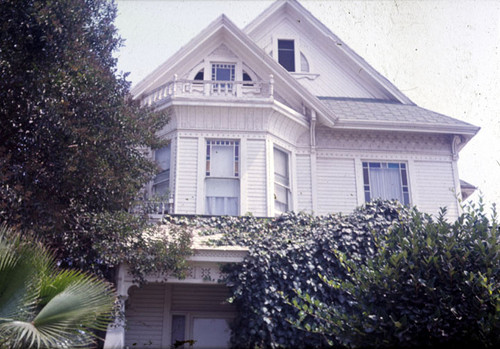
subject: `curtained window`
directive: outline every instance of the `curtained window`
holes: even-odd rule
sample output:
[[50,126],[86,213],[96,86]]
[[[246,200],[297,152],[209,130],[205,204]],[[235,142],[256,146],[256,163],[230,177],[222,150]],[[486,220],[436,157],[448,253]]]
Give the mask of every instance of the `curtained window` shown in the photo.
[[378,198],[392,200],[390,199],[395,199],[406,205],[410,204],[408,179],[407,176],[407,167],[405,163],[375,162],[363,162],[363,175],[365,198],[365,202]]
[[240,190],[239,177],[239,142],[227,140],[207,140],[206,155],[206,164],[205,195],[206,199],[205,206],[206,206],[205,213],[209,215],[239,215],[239,194]]
[[275,213],[282,213],[290,210],[291,206],[290,176],[289,173],[289,157],[288,153],[274,147],[274,187],[275,191],[274,195],[275,203]]

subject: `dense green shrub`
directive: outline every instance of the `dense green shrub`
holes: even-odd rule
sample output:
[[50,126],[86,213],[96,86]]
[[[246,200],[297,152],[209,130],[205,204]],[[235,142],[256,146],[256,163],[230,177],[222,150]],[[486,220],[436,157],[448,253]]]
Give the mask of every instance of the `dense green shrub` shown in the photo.
[[480,207],[472,207],[453,224],[446,222],[442,215],[436,220],[415,210],[411,210],[411,217],[401,220],[387,230],[372,232],[376,253],[363,263],[357,263],[345,251],[337,250],[336,254],[345,272],[337,275],[323,277],[329,288],[342,296],[325,301],[304,288],[297,288],[299,296],[293,302],[301,315],[293,322],[307,332],[324,334],[332,344],[337,343],[352,347],[498,347],[500,342],[500,252],[498,224],[495,212],[490,222]]
[[338,290],[328,287],[321,279],[319,274],[334,277],[345,270],[336,257],[336,251],[340,251],[348,255],[352,260],[361,261],[376,252],[372,231],[384,231],[394,223],[409,218],[409,210],[395,203],[383,202],[373,202],[347,216],[337,214],[319,217],[301,213],[289,213],[273,219],[262,219],[249,216],[241,217],[219,217],[191,219],[171,218],[177,223],[197,224],[206,228],[206,234],[223,233],[223,237],[213,243],[221,245],[232,245],[237,244],[249,247],[249,254],[243,263],[226,266],[227,282],[231,289],[232,295],[231,300],[237,305],[239,316],[234,324],[232,342],[235,347],[316,347],[328,344],[323,335],[299,330],[287,320],[299,316],[299,311],[289,304],[282,295],[294,296],[296,290],[301,290],[326,302],[345,298],[344,294]]
[[452,347],[458,344],[483,347],[499,345],[500,324],[499,243],[497,218],[487,219],[482,206],[469,208],[455,223],[448,223],[444,218],[444,212],[435,220],[414,208],[410,209],[393,202],[376,201],[365,205],[347,216],[335,214],[318,217],[302,213],[288,213],[277,218],[235,217],[180,217],[170,218],[175,224],[196,226],[201,235],[221,234],[211,242],[217,245],[243,245],[249,247],[249,254],[242,263],[224,266],[233,301],[240,313],[233,326],[232,346],[243,348],[282,347]]

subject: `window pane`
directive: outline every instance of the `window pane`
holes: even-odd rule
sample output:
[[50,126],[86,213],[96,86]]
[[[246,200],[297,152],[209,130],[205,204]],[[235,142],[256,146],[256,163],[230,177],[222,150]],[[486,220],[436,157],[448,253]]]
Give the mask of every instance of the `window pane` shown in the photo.
[[234,179],[206,178],[206,214],[213,215],[239,215],[239,179]]
[[184,341],[185,339],[185,323],[186,317],[183,315],[173,315],[172,318],[172,329],[171,344],[173,345],[177,341]]
[[294,41],[292,40],[278,40],[278,49],[281,50],[294,50]]
[[289,171],[288,158],[288,154],[278,149],[274,148],[274,167],[275,181],[284,185],[287,186],[289,185]]
[[193,340],[195,340],[194,348],[230,348],[230,343],[231,331],[229,325],[228,320],[219,318],[193,318]]
[[278,40],[278,62],[288,71],[295,72],[295,61],[294,44],[294,40]]
[[155,161],[162,170],[165,170],[170,169],[170,158],[171,156],[170,145],[166,146],[162,148],[154,150],[155,156]]
[[391,199],[396,199],[403,203],[400,179],[399,169],[387,168],[371,168],[370,171],[370,182],[371,196],[372,198]]
[[169,190],[169,182],[168,180],[161,183],[156,184],[153,186],[154,194],[157,196],[163,197],[167,195]]
[[218,145],[212,145],[211,154],[210,172],[210,176],[215,177],[234,177],[234,168],[233,163],[234,159],[232,146]]

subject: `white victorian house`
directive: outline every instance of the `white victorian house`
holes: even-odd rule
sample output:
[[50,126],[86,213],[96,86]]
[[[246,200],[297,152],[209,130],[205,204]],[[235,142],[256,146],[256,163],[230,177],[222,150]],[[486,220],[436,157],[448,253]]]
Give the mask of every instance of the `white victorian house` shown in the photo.
[[[151,154],[163,169],[148,189],[152,197],[164,199],[157,209],[161,212],[184,215],[235,215],[274,216],[286,211],[304,211],[320,215],[335,212],[349,213],[356,207],[373,198],[396,199],[433,215],[446,205],[451,220],[460,214],[459,199],[462,191],[457,166],[458,152],[479,131],[478,127],[419,107],[376,71],[295,0],[274,3],[242,31],[223,14],[131,90],[134,97],[159,110],[168,109],[171,119],[160,135],[170,141],[170,145]],[[105,347],[168,347],[177,340],[196,339],[195,348],[227,346],[229,337],[228,320],[235,316],[235,309],[223,302],[228,294],[224,286],[217,283],[219,262],[240,262],[246,253],[244,248],[213,249],[197,244],[191,262],[190,274],[183,280],[169,279],[167,283],[151,283],[141,288],[134,287],[124,265],[120,270],[117,289],[125,303],[126,327],[116,327],[108,331]],[[462,182],[466,194],[475,188]]]

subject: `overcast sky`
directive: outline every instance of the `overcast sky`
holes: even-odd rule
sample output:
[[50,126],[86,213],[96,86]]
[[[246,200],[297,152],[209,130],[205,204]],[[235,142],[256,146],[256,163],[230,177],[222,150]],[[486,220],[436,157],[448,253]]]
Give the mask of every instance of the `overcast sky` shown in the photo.
[[[481,130],[460,153],[459,168],[461,178],[479,187],[488,203],[496,202],[500,206],[500,1],[471,1],[449,0],[405,1],[399,0],[375,1],[301,1],[301,4],[419,106],[480,126]],[[117,55],[119,71],[130,72],[129,80],[135,85],[154,69],[172,55],[221,14],[225,13],[235,24],[242,28],[269,6],[273,1],[189,1],[158,0],[150,1],[118,0],[118,17],[116,23],[120,34],[125,41],[124,46]],[[477,193],[472,197],[477,201]]]

